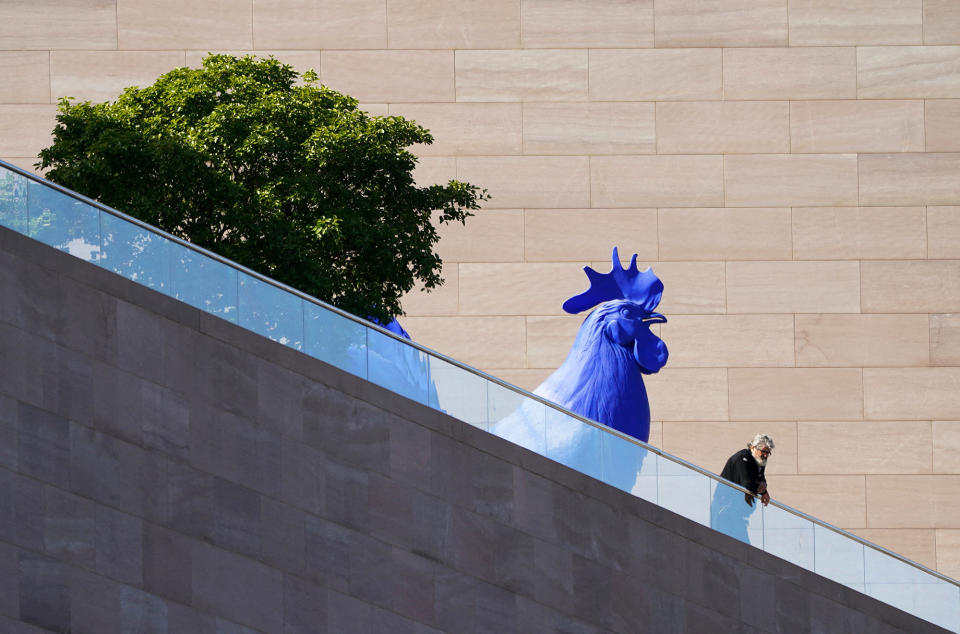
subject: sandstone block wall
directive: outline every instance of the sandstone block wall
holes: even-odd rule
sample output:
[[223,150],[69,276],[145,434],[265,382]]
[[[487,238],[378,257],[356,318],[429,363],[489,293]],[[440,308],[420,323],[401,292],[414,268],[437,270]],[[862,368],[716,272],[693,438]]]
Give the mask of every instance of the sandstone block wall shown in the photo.
[[713,469],[758,430],[773,434],[779,446],[771,464],[772,492],[782,500],[955,577],[960,572],[960,484],[960,4],[952,0],[409,0],[8,0],[0,5],[0,156],[26,166],[49,140],[57,97],[106,100],[129,84],[146,84],[173,65],[196,64],[207,51],[267,54],[319,72],[323,82],[358,97],[372,113],[410,116],[435,132],[436,144],[419,149],[421,182],[466,179],[488,188],[493,199],[466,227],[443,230],[446,287],[429,295],[414,293],[406,300],[407,327],[416,340],[531,389],[562,361],[580,319],[561,314],[561,302],[585,287],[582,264],[606,267],[612,245],[652,266],[665,283],[663,336],[674,355],[664,372],[650,380],[654,445]]

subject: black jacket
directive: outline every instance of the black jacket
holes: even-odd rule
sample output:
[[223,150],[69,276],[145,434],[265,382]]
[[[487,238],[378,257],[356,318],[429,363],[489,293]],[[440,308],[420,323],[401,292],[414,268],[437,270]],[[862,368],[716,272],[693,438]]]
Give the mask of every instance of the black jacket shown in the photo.
[[[721,477],[731,481],[747,489],[756,496],[758,492],[760,482],[766,483],[764,472],[766,468],[759,465],[748,448],[745,448],[731,456],[727,461],[721,473]],[[747,501],[752,504],[752,499],[747,495]]]

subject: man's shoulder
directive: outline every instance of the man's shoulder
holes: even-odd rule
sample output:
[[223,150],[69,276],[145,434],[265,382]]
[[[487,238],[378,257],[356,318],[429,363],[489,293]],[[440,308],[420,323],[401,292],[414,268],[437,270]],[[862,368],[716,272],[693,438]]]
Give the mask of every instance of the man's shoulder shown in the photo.
[[724,466],[723,472],[721,474],[722,477],[727,477],[732,475],[732,470],[739,469],[741,464],[747,461],[750,455],[748,449],[742,449],[729,457]]
[[735,453],[730,456],[727,461],[727,464],[730,464],[739,462],[745,457],[749,457],[749,450],[745,449],[741,449]]

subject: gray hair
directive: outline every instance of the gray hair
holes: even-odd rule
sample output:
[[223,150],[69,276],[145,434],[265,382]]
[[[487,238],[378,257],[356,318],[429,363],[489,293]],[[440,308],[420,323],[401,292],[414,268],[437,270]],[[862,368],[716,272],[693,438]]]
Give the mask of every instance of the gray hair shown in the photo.
[[775,446],[773,439],[769,435],[763,434],[757,434],[752,441],[747,447],[767,447],[772,450]]

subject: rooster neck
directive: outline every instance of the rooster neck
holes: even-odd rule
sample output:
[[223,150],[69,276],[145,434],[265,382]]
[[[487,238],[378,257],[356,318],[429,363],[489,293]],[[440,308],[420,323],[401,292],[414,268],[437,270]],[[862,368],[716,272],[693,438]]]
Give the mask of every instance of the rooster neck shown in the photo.
[[582,416],[592,419],[646,441],[649,433],[649,408],[641,372],[630,350],[612,341],[603,333],[603,321],[588,319],[581,328],[573,347],[562,365],[534,392],[551,400]]

